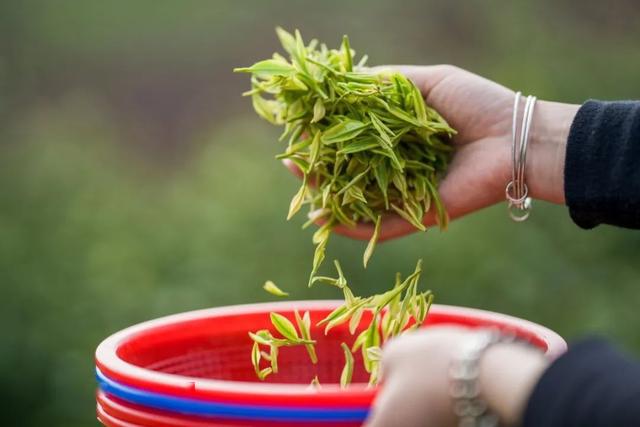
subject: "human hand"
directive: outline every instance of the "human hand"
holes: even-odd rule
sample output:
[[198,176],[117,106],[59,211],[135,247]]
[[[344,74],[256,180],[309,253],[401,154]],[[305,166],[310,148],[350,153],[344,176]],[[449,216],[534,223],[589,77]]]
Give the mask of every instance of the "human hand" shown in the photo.
[[[447,173],[438,189],[451,220],[492,205],[505,199],[505,188],[511,177],[512,164],[511,149],[511,134],[514,94],[512,90],[465,70],[449,65],[430,66],[399,66],[377,67],[375,71],[389,69],[399,71],[411,79],[421,91],[428,105],[436,109],[458,133],[452,141],[456,151]],[[531,197],[557,203],[564,203],[564,181],[563,177],[565,149],[568,132],[578,106],[542,101],[538,101],[533,116],[527,160],[526,180]],[[416,231],[415,227],[393,213],[383,218],[379,241],[399,237]],[[373,234],[373,224],[360,224],[353,228],[339,225],[333,231],[351,238],[366,240]],[[427,227],[435,224],[434,214],[430,211],[422,221]],[[296,167],[289,162],[288,167],[295,172]]]
[[[370,427],[456,427],[458,423],[449,393],[449,368],[453,355],[473,333],[472,329],[448,326],[427,328],[401,336],[385,345],[382,362],[383,386],[365,426]],[[518,425],[530,393],[549,363],[539,351],[516,344],[495,344],[487,349],[481,358],[479,380],[480,396],[488,405],[491,411],[498,415],[505,426]]]

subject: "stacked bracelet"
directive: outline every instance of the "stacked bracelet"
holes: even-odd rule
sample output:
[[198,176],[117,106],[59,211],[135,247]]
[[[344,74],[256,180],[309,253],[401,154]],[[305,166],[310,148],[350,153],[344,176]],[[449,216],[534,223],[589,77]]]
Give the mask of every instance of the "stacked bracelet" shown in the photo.
[[499,422],[498,417],[489,411],[486,403],[481,399],[478,381],[480,374],[480,364],[481,358],[485,351],[493,345],[498,343],[513,342],[515,338],[511,335],[505,335],[494,329],[482,329],[471,336],[453,357],[450,366],[450,394],[453,401],[453,410],[459,421],[459,427],[497,427]]
[[507,185],[505,189],[505,193],[508,204],[509,215],[515,222],[522,222],[528,218],[532,207],[531,199],[528,195],[528,188],[525,182],[525,176],[526,156],[530,129],[536,100],[536,96],[527,96],[523,115],[520,128],[517,127],[518,119],[518,111],[521,93],[517,92],[515,95],[513,111],[512,132],[512,159],[513,163],[512,174],[512,179]]

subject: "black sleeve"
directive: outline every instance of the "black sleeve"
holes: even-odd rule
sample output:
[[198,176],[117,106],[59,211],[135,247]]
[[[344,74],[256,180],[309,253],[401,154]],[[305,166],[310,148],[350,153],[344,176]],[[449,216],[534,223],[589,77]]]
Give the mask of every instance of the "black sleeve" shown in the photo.
[[588,340],[571,347],[569,351],[552,363],[537,384],[528,403],[523,422],[523,427],[640,427],[640,365],[615,350],[603,340]]
[[589,229],[601,224],[609,224],[631,228],[640,228],[640,101],[610,102],[587,101],[579,110],[572,124],[567,145],[565,168],[565,196],[571,217],[578,226]]

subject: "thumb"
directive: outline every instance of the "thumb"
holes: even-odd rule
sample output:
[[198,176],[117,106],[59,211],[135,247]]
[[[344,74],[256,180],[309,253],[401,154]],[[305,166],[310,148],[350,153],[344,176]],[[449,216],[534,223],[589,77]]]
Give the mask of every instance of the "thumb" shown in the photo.
[[386,71],[399,72],[414,82],[425,98],[428,98],[430,91],[444,79],[449,76],[462,70],[456,66],[442,64],[442,65],[423,66],[413,65],[385,65],[368,68],[368,70],[376,73],[380,73]]
[[375,401],[371,412],[366,422],[365,427],[422,427],[426,425],[431,425],[428,416],[428,411],[424,409],[429,406],[429,402],[424,402],[429,396],[424,396],[421,389],[415,382],[416,373],[407,371],[389,377]]

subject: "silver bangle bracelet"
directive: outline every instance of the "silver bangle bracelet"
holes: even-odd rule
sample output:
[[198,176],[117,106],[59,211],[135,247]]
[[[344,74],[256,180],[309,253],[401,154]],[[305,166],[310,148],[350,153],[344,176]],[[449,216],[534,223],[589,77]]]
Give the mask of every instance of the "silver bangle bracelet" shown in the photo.
[[494,344],[515,342],[514,335],[506,335],[495,329],[481,329],[470,337],[457,352],[452,359],[449,372],[450,382],[450,394],[453,404],[453,410],[459,421],[458,427],[496,427],[500,424],[498,417],[489,411],[487,404],[480,396],[480,388],[478,382],[480,374],[480,364],[482,356]]
[[513,164],[512,173],[512,178],[505,188],[505,194],[508,204],[508,209],[510,217],[517,222],[525,221],[529,217],[532,206],[531,198],[528,195],[528,188],[525,182],[525,178],[526,156],[530,129],[535,105],[537,98],[534,96],[527,96],[521,122],[521,126],[518,129],[518,114],[521,92],[517,92],[514,97],[514,101],[512,123],[512,139],[511,152]]

